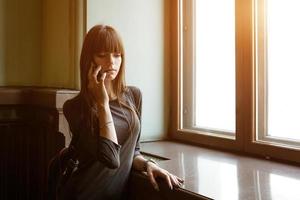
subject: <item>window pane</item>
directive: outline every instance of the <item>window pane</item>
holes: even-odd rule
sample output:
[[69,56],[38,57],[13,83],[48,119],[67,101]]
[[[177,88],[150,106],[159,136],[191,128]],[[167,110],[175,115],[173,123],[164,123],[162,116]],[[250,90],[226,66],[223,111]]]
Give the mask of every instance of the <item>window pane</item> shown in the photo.
[[300,17],[300,1],[296,0],[279,0],[275,1],[269,0],[267,3],[267,63],[268,71],[267,69],[268,90],[267,99],[268,107],[267,122],[268,126],[267,131],[267,135],[293,139],[300,139],[299,112],[300,114],[300,41],[300,25],[299,21]]
[[219,130],[229,132],[235,132],[235,0],[196,0],[196,62],[196,76],[195,80],[196,84],[195,90],[196,118],[195,122],[197,127],[213,130]]

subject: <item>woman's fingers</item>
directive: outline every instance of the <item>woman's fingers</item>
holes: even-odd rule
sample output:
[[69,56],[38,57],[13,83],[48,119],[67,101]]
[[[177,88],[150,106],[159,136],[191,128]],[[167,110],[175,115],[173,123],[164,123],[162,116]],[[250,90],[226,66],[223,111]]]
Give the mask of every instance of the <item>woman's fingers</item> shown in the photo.
[[157,183],[154,177],[152,172],[148,171],[148,175],[150,182],[153,186],[155,189],[155,190],[159,191],[159,188]]
[[150,168],[148,168],[148,171],[147,171],[149,179],[151,183],[154,187],[155,189],[158,188],[158,185],[155,179],[155,177],[160,177],[164,179],[171,190],[173,189],[173,185],[175,187],[181,187],[184,181],[184,180],[180,178],[157,166],[156,167]]
[[172,175],[174,182],[175,183],[177,187],[179,187],[183,186],[184,180],[180,178],[175,175]]
[[176,176],[177,179],[181,184],[184,183],[184,180]]
[[[100,72],[102,68],[100,65],[96,67],[93,72],[93,75],[94,81],[95,79],[98,84],[98,78],[97,80],[98,75]],[[101,78],[102,76],[104,74],[101,74]]]
[[160,171],[158,175],[164,179],[166,180],[164,181],[166,181],[168,185],[171,190],[173,189],[173,185],[171,180],[170,175],[167,171]]
[[170,173],[170,178],[173,185],[177,187],[181,186],[180,185],[180,183],[177,179],[177,177],[171,174]]
[[100,78],[103,83],[106,77],[106,72],[100,75],[102,76]]
[[94,67],[95,66],[91,65],[88,72],[88,79],[91,80],[92,79],[92,75],[94,68]]
[[88,74],[88,79],[91,80],[89,81],[94,80],[98,83],[97,77],[99,72],[100,72],[102,68],[99,64],[99,66],[95,66],[93,63],[89,69]]
[[172,190],[173,188],[173,186],[170,176],[171,175],[165,174],[165,178],[170,189]]

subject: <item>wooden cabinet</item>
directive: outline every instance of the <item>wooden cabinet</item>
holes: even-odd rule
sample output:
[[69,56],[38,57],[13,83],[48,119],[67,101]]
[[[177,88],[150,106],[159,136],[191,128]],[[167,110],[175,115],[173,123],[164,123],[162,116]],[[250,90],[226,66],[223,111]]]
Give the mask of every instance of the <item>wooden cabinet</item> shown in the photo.
[[62,112],[62,105],[66,100],[75,96],[79,92],[71,90],[64,90],[44,88],[18,87],[0,87],[0,153],[1,157],[0,168],[0,200],[23,199],[37,200],[46,199],[45,195],[47,179],[47,166],[52,156],[67,144],[70,140],[68,126]]

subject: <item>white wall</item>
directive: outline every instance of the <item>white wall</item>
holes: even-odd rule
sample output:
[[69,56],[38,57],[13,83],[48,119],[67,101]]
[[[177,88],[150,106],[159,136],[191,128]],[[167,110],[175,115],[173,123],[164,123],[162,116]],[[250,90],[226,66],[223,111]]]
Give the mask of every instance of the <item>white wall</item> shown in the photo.
[[111,25],[118,30],[123,40],[126,53],[126,81],[128,85],[134,85],[140,88],[143,93],[142,133],[142,140],[160,139],[165,137],[167,130],[169,107],[167,104],[169,95],[168,86],[168,72],[169,54],[167,34],[169,24],[165,23],[168,10],[166,6],[166,1],[162,0],[87,0],[87,29],[90,29],[93,25],[101,23]]

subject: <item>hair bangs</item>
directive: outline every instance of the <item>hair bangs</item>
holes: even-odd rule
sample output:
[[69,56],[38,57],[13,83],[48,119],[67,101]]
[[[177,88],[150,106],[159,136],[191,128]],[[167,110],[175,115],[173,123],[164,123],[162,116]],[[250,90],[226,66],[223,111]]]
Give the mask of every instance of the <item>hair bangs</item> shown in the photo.
[[98,34],[99,34],[95,41],[94,45],[94,51],[97,52],[106,52],[119,53],[123,53],[123,51],[121,41],[118,35],[107,27],[99,31]]

